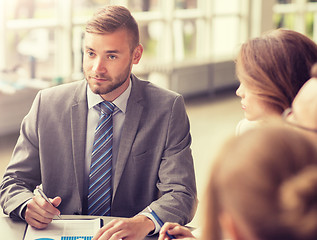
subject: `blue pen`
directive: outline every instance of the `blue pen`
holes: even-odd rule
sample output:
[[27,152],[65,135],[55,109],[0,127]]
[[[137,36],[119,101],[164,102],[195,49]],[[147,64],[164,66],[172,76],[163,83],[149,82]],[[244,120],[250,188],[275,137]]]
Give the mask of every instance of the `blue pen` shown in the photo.
[[[159,218],[157,214],[148,206],[149,207],[147,207],[149,211],[161,227],[164,225],[163,221]],[[172,235],[171,235],[166,232],[167,236],[171,239],[176,239],[176,237]]]

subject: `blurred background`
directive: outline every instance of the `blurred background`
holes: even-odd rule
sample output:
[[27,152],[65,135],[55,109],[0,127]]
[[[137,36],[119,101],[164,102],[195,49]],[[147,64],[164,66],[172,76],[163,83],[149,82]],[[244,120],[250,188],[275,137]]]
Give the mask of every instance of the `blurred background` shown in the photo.
[[[2,175],[9,160],[18,136],[20,123],[28,111],[37,92],[41,89],[83,78],[82,69],[82,44],[85,23],[97,8],[109,4],[122,5],[128,7],[139,24],[144,53],[140,63],[134,66],[133,72],[138,76],[151,81],[163,87],[180,93],[185,97],[186,105],[191,124],[193,142],[192,146],[197,178],[198,198],[202,198],[206,180],[208,176],[209,166],[222,143],[230,136],[234,134],[235,126],[243,116],[239,98],[234,95],[238,84],[235,74],[234,56],[242,43],[271,29],[283,27],[298,31],[317,41],[317,2],[313,0],[0,0],[0,174]],[[199,226],[199,216],[191,223],[195,226]]]

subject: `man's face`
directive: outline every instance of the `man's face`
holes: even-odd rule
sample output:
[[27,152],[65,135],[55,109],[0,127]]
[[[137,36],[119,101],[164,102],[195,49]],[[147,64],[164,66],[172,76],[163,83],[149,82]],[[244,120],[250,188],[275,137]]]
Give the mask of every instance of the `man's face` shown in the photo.
[[83,70],[87,81],[91,90],[96,94],[100,94],[105,99],[111,101],[118,97],[129,85],[129,79],[132,67],[132,65],[138,63],[142,54],[142,46],[140,45],[131,52],[130,43],[130,39],[126,30],[119,30],[112,33],[103,34],[85,33],[83,65]]

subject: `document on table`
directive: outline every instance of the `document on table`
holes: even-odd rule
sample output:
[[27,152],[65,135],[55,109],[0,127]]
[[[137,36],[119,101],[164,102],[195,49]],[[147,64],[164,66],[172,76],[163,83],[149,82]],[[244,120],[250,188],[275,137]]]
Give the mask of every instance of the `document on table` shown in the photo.
[[91,240],[103,224],[102,219],[98,218],[97,219],[69,220],[63,220],[55,219],[49,224],[47,228],[40,230],[32,227],[28,225],[25,233],[24,240]]

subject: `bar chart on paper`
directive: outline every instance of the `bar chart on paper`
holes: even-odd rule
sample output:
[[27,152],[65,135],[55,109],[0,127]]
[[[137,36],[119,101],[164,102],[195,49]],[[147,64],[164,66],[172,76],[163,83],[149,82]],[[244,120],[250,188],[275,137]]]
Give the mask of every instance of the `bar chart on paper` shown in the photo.
[[62,235],[61,240],[90,240],[94,237],[90,236],[63,236]]
[[47,228],[42,230],[36,229],[28,225],[26,232],[24,240],[92,240],[93,237],[97,232],[100,228],[102,223],[101,219],[97,218],[98,219],[74,220],[63,220],[55,219],[49,224]]
[[34,240],[90,240],[94,237],[92,236],[63,236],[59,238],[38,238]]

